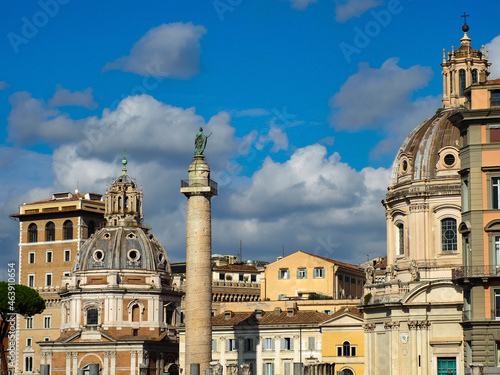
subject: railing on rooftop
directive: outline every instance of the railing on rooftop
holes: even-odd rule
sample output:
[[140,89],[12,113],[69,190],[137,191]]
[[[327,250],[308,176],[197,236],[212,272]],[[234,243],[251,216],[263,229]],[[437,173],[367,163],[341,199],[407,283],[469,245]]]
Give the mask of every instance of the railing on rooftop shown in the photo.
[[217,183],[213,180],[204,178],[200,178],[200,179],[181,180],[181,188],[186,187],[211,187],[217,194],[218,187]]
[[459,267],[452,269],[452,279],[470,278],[481,277],[500,277],[500,266],[482,265],[484,266],[479,266]]

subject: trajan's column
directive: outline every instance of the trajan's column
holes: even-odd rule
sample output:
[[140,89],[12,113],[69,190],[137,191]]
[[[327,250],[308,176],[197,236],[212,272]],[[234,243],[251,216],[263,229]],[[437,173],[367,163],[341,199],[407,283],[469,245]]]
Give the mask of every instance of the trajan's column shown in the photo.
[[188,170],[189,180],[181,182],[181,192],[188,198],[187,209],[186,274],[185,319],[185,373],[189,375],[191,371],[191,364],[200,364],[200,375],[204,374],[206,369],[210,369],[211,353],[211,317],[212,297],[211,288],[212,284],[211,265],[211,198],[217,194],[217,184],[210,179],[210,169],[203,154],[208,136],[203,134],[203,128],[196,134],[194,158]]

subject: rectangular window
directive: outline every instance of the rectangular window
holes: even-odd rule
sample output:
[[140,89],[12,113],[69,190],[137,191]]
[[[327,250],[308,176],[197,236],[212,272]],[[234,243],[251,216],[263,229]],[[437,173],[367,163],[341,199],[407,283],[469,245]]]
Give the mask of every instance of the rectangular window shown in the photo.
[[284,375],[292,375],[292,373],[291,368],[292,370],[291,362],[289,361],[284,361],[283,364]]
[[70,271],[64,271],[63,274],[64,277],[69,277],[71,273]]
[[53,256],[53,252],[49,250],[49,251],[46,252],[46,262],[48,263],[52,263]]
[[71,258],[71,250],[69,249],[65,249],[64,252],[64,262],[69,262]]
[[297,279],[306,279],[307,277],[307,269],[303,268],[299,268],[297,271]]
[[500,177],[492,177],[491,180],[491,184],[492,204],[492,209],[498,209],[500,208],[499,204],[500,200]]
[[270,363],[263,363],[263,375],[274,375],[274,363],[272,362],[268,362]]
[[274,350],[274,339],[272,338],[264,338],[263,341],[263,350]]
[[225,280],[225,273],[219,273],[219,280]]
[[237,339],[226,339],[226,351],[236,351],[238,350]]
[[493,247],[494,251],[493,258],[493,262],[495,266],[500,266],[500,236],[494,235],[496,236],[492,236],[493,242]]
[[257,282],[257,275],[251,275],[250,278],[250,280],[252,283]]
[[29,260],[29,264],[34,264],[35,262],[35,252],[29,252],[29,257],[28,255]]
[[217,339],[212,339],[212,352],[217,352]]
[[27,356],[29,357],[25,357],[25,372],[33,372],[33,357],[31,356]]
[[495,305],[494,314],[494,319],[499,320],[500,320],[500,289],[497,289],[494,291],[495,295],[494,293],[495,302],[494,300]]
[[35,274],[28,274],[28,286],[32,288],[36,287],[35,286]]
[[52,286],[52,273],[46,273],[45,278],[45,286]]
[[342,346],[337,346],[337,356],[340,356],[338,357],[342,356]]
[[26,320],[26,329],[33,329],[33,317],[27,317]]
[[46,342],[50,341],[50,337],[46,336],[44,338],[45,343]]
[[500,91],[492,91],[491,94],[491,106],[500,106]]
[[44,328],[51,328],[51,317],[50,315],[46,315],[45,317],[44,315]]
[[255,351],[254,339],[252,338],[245,338],[244,341],[244,348],[245,352],[254,351]]
[[26,347],[31,347],[32,345],[32,339],[31,337],[27,337],[26,340]]
[[308,348],[309,350],[313,350],[317,349],[315,347],[315,338],[313,337],[309,337],[308,340]]
[[290,279],[290,273],[289,269],[280,269],[278,272],[278,279]]
[[325,278],[325,269],[323,268],[314,268],[313,274],[313,278]]
[[242,282],[244,281],[244,274],[239,274],[239,281]]
[[490,138],[490,142],[500,142],[500,125],[490,125],[489,128]]
[[286,337],[281,339],[281,350],[293,350],[293,338],[289,337]]

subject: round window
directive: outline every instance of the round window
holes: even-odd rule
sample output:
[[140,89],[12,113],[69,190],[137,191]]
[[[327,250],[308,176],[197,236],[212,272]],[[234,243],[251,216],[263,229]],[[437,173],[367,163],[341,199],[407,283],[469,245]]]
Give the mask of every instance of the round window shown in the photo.
[[130,249],[127,255],[128,259],[133,262],[137,262],[140,258],[140,252],[138,250],[134,249],[131,250]]
[[98,262],[102,262],[104,259],[104,251],[100,249],[98,249],[94,251],[93,256],[94,261]]
[[455,162],[455,156],[452,154],[446,154],[444,157],[444,162],[446,166],[451,167]]
[[402,174],[403,174],[407,173],[409,165],[408,162],[409,161],[405,158],[401,160],[400,165],[400,169]]

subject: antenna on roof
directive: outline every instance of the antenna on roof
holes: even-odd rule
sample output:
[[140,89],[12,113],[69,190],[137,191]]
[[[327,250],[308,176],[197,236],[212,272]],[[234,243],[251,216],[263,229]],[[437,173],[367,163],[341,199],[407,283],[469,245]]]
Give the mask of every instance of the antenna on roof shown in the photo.
[[240,245],[238,251],[238,262],[241,263],[242,261],[242,242],[240,239]]
[[285,248],[283,244],[282,255],[284,259],[285,256]]

